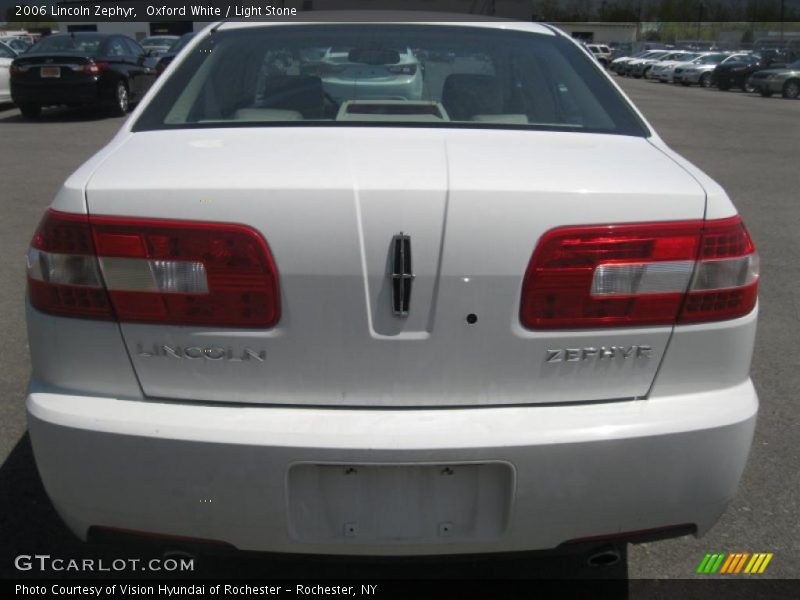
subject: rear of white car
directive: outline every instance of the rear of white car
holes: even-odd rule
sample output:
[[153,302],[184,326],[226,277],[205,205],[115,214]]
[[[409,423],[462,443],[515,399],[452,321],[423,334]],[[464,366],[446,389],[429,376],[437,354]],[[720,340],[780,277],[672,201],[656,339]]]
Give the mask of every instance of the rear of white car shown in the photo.
[[[758,406],[749,370],[756,324],[758,254],[722,188],[666,147],[598,66],[572,40],[542,25],[482,23],[449,24],[222,25],[199,37],[167,72],[115,140],[68,179],[40,226],[29,250],[28,324],[33,367],[27,403],[32,444],[45,488],[65,521],[82,538],[95,528],[222,542],[243,550],[352,555],[432,555],[548,549],[579,540],[621,540],[708,530],[733,497],[749,451]],[[421,55],[453,51],[455,63],[426,64],[422,100],[348,99],[344,105],[325,97],[324,78],[314,74],[311,47],[339,47],[345,38],[349,59],[382,69],[403,63],[396,47],[421,48]],[[639,176],[620,181],[597,155],[628,164]],[[130,163],[145,169],[148,178],[134,177]]]
[[0,103],[11,102],[10,83],[10,66],[16,55],[15,51],[5,44],[0,39]]
[[673,82],[674,70],[677,65],[683,63],[688,62],[698,57],[699,54],[687,52],[676,52],[653,64],[647,74],[647,78],[657,80],[663,82]]
[[397,60],[390,65],[381,64],[368,60],[376,57],[375,52],[370,56],[367,51],[363,51],[365,61],[357,62],[358,58],[350,55],[352,48],[346,47],[330,48],[320,62],[319,71],[325,92],[340,101],[359,99],[416,100],[422,97],[422,72],[419,62],[410,48],[403,48],[399,50],[387,49],[381,52],[393,52],[397,54]]

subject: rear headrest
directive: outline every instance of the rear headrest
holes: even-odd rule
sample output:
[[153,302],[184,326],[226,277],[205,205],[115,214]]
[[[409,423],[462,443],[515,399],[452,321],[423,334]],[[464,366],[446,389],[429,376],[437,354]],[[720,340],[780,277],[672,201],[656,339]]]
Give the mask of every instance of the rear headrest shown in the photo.
[[280,121],[295,121],[304,120],[300,112],[291,110],[267,108],[241,108],[235,112],[233,118],[239,121],[259,122]]
[[263,108],[272,108],[296,111],[300,112],[304,118],[317,118],[321,116],[324,110],[324,99],[322,83],[320,77],[312,76],[277,75],[264,77],[263,84],[257,98],[257,106]]
[[451,120],[464,121],[471,120],[473,116],[477,114],[486,115],[503,113],[503,104],[502,89],[496,76],[480,74],[450,74],[445,80],[442,95],[442,102]]

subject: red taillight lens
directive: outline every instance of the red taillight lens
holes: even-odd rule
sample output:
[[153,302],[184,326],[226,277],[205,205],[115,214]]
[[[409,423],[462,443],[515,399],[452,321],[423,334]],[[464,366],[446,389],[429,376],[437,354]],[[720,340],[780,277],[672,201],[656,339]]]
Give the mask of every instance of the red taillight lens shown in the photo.
[[759,258],[755,247],[741,219],[737,217],[707,222],[703,234],[699,256],[693,279],[678,321],[682,323],[703,322],[735,318],[749,313],[756,305],[759,274]]
[[166,66],[163,61],[159,61],[156,65],[155,67],[155,71],[157,76],[162,74],[166,67]]
[[[82,230],[50,237],[59,243],[85,248],[84,260],[93,265],[94,282],[106,294],[119,321],[238,327],[270,327],[279,320],[280,310],[277,269],[265,240],[252,228],[237,224],[101,217],[76,217],[49,210],[39,231],[57,230],[60,222],[82,222]],[[50,280],[39,276],[40,271],[32,271],[29,257],[29,281],[33,286],[50,285]],[[58,245],[52,249],[44,248],[48,259],[64,262]],[[46,312],[54,312],[45,304],[38,303],[31,294],[32,305]],[[70,316],[89,316],[77,311]],[[38,231],[33,246],[40,235]]]
[[699,221],[558,228],[545,234],[531,258],[524,280],[520,312],[521,324],[531,329],[575,329],[614,326],[659,325],[725,319],[747,314],[755,306],[758,275],[757,254],[739,217],[717,221]]
[[107,70],[110,65],[106,62],[99,62],[91,61],[83,66],[82,70],[87,73],[91,75],[97,75]]
[[18,75],[23,71],[17,65],[13,64],[11,64],[9,68],[9,73],[11,77]]

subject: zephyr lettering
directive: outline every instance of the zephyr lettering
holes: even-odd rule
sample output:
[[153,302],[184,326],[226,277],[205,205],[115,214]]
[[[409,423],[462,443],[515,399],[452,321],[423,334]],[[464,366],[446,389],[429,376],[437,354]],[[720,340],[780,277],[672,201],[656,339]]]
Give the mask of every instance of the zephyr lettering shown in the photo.
[[545,355],[545,363],[572,362],[581,362],[593,360],[598,361],[611,361],[615,359],[625,360],[630,359],[651,359],[652,347],[647,345],[632,345],[630,346],[609,346],[577,348],[547,349]]
[[214,346],[205,347],[201,346],[189,346],[183,347],[178,345],[154,344],[146,349],[144,344],[137,342],[136,355],[143,358],[168,357],[168,358],[193,360],[202,359],[213,361],[242,362],[247,361],[266,362],[266,350],[257,350],[246,347],[238,351],[228,347]]

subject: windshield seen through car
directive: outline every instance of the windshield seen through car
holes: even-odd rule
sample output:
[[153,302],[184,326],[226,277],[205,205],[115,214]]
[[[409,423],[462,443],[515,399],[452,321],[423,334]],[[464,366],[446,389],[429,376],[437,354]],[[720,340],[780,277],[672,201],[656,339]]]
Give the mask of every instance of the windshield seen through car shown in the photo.
[[347,25],[343,24],[222,29],[205,37],[170,77],[135,125],[135,130],[190,127],[277,125],[403,125],[546,128],[647,135],[642,123],[596,64],[572,42],[558,35],[500,30],[496,28],[425,25]]
[[104,37],[98,35],[84,34],[67,34],[65,35],[54,35],[43,38],[28,51],[30,53],[65,52],[77,52],[89,54],[96,54],[105,39]]

